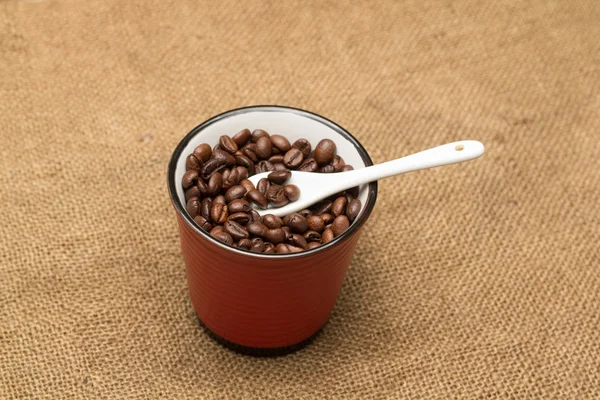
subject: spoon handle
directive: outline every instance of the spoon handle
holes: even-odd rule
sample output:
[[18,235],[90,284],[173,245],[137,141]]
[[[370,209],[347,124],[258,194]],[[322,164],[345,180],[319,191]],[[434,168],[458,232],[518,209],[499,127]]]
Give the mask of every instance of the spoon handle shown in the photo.
[[351,181],[353,186],[357,186],[388,177],[408,172],[467,161],[481,156],[484,152],[484,147],[482,143],[472,140],[465,140],[446,144],[394,160],[364,168],[346,172],[340,174],[338,182],[342,185],[348,186],[347,182]]

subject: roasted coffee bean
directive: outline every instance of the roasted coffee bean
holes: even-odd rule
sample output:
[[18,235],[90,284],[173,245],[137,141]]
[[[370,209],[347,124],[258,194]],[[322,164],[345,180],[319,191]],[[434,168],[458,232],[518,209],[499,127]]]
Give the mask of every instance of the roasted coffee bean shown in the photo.
[[252,209],[250,205],[247,200],[243,199],[236,199],[228,203],[228,211],[231,213],[238,213],[240,212],[245,213],[249,213]]
[[250,220],[250,218],[247,213],[241,212],[235,212],[237,213],[230,214],[228,218],[229,221],[234,221],[239,224],[242,225],[246,225]]
[[238,155],[243,155],[242,151],[239,149],[233,154],[234,156],[234,157]]
[[305,158],[309,156],[311,151],[311,145],[309,141],[305,139],[298,139],[293,143],[292,147],[300,150]]
[[344,214],[346,209],[347,201],[346,197],[341,196],[343,197],[339,197],[332,203],[331,213],[334,217],[338,217],[340,215]]
[[218,232],[224,232],[224,230],[223,226],[219,225],[215,226],[209,231],[209,233],[212,236]]
[[341,168],[340,172],[345,172],[354,170],[353,166],[351,165],[345,165]]
[[255,168],[256,173],[266,172],[270,172],[275,170],[274,165],[269,162],[265,160],[263,160],[258,163]]
[[269,138],[270,136],[266,131],[259,129],[255,129],[251,134],[251,141],[252,143],[256,143],[261,137],[265,137]]
[[312,211],[308,209],[304,209],[297,212],[306,218],[307,218],[313,215]]
[[200,198],[203,196],[202,195],[197,185],[189,188],[185,191],[185,197],[186,203],[190,198],[195,197]]
[[240,185],[236,185],[228,189],[225,195],[226,202],[229,203],[233,201],[234,200],[240,199],[245,196],[247,191],[244,186]]
[[240,180],[239,177],[239,173],[237,168],[232,168],[228,175],[223,174],[223,184],[222,186],[223,190],[227,190],[232,187],[238,184]]
[[247,230],[241,225],[234,221],[228,220],[223,224],[225,232],[229,233],[236,242],[242,239],[249,238],[249,234]]
[[282,186],[274,184],[271,184],[267,192],[267,198],[270,203],[275,207],[280,207],[288,203],[289,201],[285,194]]
[[290,218],[292,214],[287,214],[289,215],[284,216],[282,220],[284,225],[286,225],[287,226],[289,222]]
[[346,190],[346,194],[348,194],[356,198],[359,196],[359,187],[357,186],[351,188]]
[[232,138],[226,135],[222,135],[219,139],[220,148],[231,154],[235,154],[238,149],[238,146]]
[[321,234],[313,230],[307,230],[303,235],[307,242],[316,241],[320,241],[321,239]]
[[219,231],[212,235],[214,237],[218,240],[228,245],[232,245],[234,241],[231,235],[226,232],[222,231]]
[[198,197],[192,197],[187,201],[186,205],[186,209],[191,218],[194,218],[199,214],[200,210],[200,205],[201,205],[200,201]]
[[325,225],[331,224],[333,222],[334,218],[330,213],[324,213],[319,215],[322,219]]
[[271,150],[271,154],[274,155],[280,155],[282,153],[277,147],[273,146],[272,146]]
[[281,154],[277,154],[279,155],[274,155],[269,158],[268,161],[272,163],[274,165],[280,163],[282,164],[283,162],[284,156]]
[[251,250],[252,245],[252,241],[251,240],[247,238],[242,238],[244,239],[239,240],[238,244],[237,242],[237,247],[247,250]]
[[182,180],[182,184],[185,189],[187,189],[192,186],[196,184],[198,181],[198,172],[194,170],[189,170],[184,173]]
[[248,178],[249,176],[249,170],[242,166],[238,166],[234,168],[238,170],[238,178],[240,181]]
[[353,222],[354,220],[358,215],[361,209],[361,201],[358,199],[353,199],[348,203],[346,207],[345,214],[348,218],[350,222]]
[[267,214],[262,217],[262,218],[264,225],[268,227],[270,229],[281,228],[283,224],[283,222],[281,218],[276,216],[272,214]]
[[227,167],[231,167],[235,165],[236,164],[236,160],[235,156],[223,150],[219,149],[215,150],[214,150],[212,154],[211,159],[224,160],[227,166]]
[[200,228],[208,232],[209,231],[212,229],[212,226],[210,222],[201,215],[196,215],[194,218],[194,220],[198,225]]
[[322,139],[317,145],[313,154],[314,158],[320,166],[328,164],[332,159],[336,153],[336,145],[332,140],[328,139]]
[[313,216],[308,217],[307,220],[308,228],[313,231],[315,231],[319,233],[323,232],[325,224],[323,220],[320,216],[313,215]]
[[257,148],[256,144],[252,143],[250,143],[243,148],[242,153],[254,162],[256,163],[260,160],[259,159],[256,153]]
[[214,223],[218,224],[222,224],[227,220],[228,216],[228,210],[227,206],[221,203],[213,201],[212,207],[211,210],[211,219]]
[[321,173],[331,173],[335,172],[335,171],[334,167],[330,164],[328,164],[323,166],[319,169],[320,174]]
[[235,157],[236,163],[240,166],[245,167],[250,175],[253,175],[255,170],[255,163],[248,157],[244,155],[236,155]]
[[317,172],[319,169],[318,163],[313,158],[309,158],[309,159],[304,160],[302,164],[300,165],[299,170],[305,172]]
[[196,186],[201,194],[203,195],[201,196],[208,196],[209,194],[209,189],[207,183],[205,183],[203,179],[199,179],[196,185]]
[[275,253],[275,246],[271,243],[266,242],[264,245],[264,248],[263,253],[267,254],[271,254]]
[[260,223],[261,218],[259,213],[255,210],[253,209],[250,209],[252,210],[248,213],[251,221],[254,222],[259,221]]
[[267,198],[264,194],[257,190],[252,190],[246,194],[246,197],[261,208],[265,210],[268,206],[268,202]]
[[240,149],[243,146],[249,141],[251,133],[249,129],[244,129],[236,133],[232,138],[232,139]]
[[274,170],[275,171],[288,171],[288,169],[284,164],[280,163],[275,163],[277,164],[273,164]]
[[223,179],[221,173],[217,172],[214,172],[210,177],[208,183],[208,195],[213,196],[217,195],[221,190],[223,185]]
[[267,137],[260,137],[256,143],[257,148],[256,153],[256,154],[260,159],[265,160],[272,156],[272,145],[270,139]]
[[316,215],[320,215],[324,213],[330,213],[331,211],[332,206],[332,202],[328,200],[317,203],[314,207],[314,212]]
[[308,249],[311,249],[321,246],[321,243],[319,242],[309,242],[308,245]]
[[256,221],[258,222],[251,222],[246,225],[247,230],[251,235],[260,237],[264,237],[267,235],[268,229],[265,225],[260,222]]
[[226,201],[224,195],[218,195],[213,199],[213,203],[220,203],[224,205],[226,204]]
[[212,151],[214,152],[216,150],[222,150],[219,143],[218,143],[213,147]]
[[253,183],[248,179],[244,179],[239,182],[239,184],[243,186],[246,190],[248,192],[256,189]]
[[323,244],[327,243],[333,240],[334,238],[334,234],[332,230],[328,228],[327,230],[326,228],[322,234],[322,238],[321,240]]
[[297,233],[303,234],[307,229],[308,231],[308,224],[307,219],[298,213],[294,213],[290,215],[289,222],[286,224],[291,228],[292,232]]
[[213,173],[223,171],[227,167],[225,159],[218,159],[212,158],[205,162],[201,169],[200,173],[201,179],[208,180]]
[[210,212],[212,208],[212,199],[210,198],[204,198],[201,203],[200,208],[200,215],[207,220],[211,220],[211,217]]
[[266,195],[271,184],[267,178],[262,178],[258,181],[257,186],[257,190],[263,194]]
[[306,250],[300,247],[289,244],[288,243],[288,248],[291,253],[294,253],[303,251]]
[[293,169],[297,168],[302,164],[304,156],[303,155],[302,151],[296,148],[292,148],[285,153],[284,158],[284,165],[288,167]]
[[251,240],[251,244],[250,251],[257,253],[262,253],[264,249],[264,243],[263,239],[259,238],[255,238]]
[[335,218],[335,219],[332,224],[332,230],[334,234],[336,237],[338,236],[345,231],[349,227],[350,223],[348,218],[344,215],[340,215]]
[[283,153],[287,151],[291,148],[291,145],[288,139],[281,135],[272,135],[270,138],[272,145],[273,146],[278,149]]
[[286,243],[305,249],[307,248],[307,240],[301,235],[295,233],[289,234],[286,239]]
[[193,154],[200,160],[204,163],[210,159],[212,152],[211,148],[208,144],[204,143],[198,146],[194,149]]
[[274,171],[270,173],[267,177],[268,180],[273,183],[281,185],[285,182],[290,179],[291,175],[290,171],[286,169],[285,171]]
[[275,248],[275,253],[278,254],[284,254],[291,253],[290,249],[288,244],[280,243]]
[[334,169],[335,172],[341,172],[342,169],[345,165],[343,158],[337,155],[336,154],[330,162],[330,165],[332,165]]
[[288,200],[293,202],[299,199],[301,193],[299,188],[298,187],[298,186],[291,184],[289,184],[284,186],[284,193]]
[[292,233],[290,227],[286,225],[282,226],[281,229],[285,232],[286,238]]
[[276,245],[285,241],[286,238],[286,234],[284,230],[280,228],[275,228],[277,229],[268,229],[265,234],[264,237],[267,241]]
[[197,158],[194,154],[190,154],[186,159],[186,170],[193,170],[197,172],[200,172],[200,170],[203,164],[203,162]]

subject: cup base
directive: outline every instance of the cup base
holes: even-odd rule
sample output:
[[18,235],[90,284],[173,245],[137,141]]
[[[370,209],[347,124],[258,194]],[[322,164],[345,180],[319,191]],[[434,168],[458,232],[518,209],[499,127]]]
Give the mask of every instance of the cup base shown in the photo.
[[255,357],[278,357],[287,355],[298,351],[302,349],[312,342],[321,332],[327,322],[312,335],[306,339],[298,343],[289,346],[270,348],[263,348],[246,346],[232,342],[216,334],[206,326],[202,320],[196,315],[196,318],[199,324],[208,335],[208,336],[219,344],[228,349],[240,354]]

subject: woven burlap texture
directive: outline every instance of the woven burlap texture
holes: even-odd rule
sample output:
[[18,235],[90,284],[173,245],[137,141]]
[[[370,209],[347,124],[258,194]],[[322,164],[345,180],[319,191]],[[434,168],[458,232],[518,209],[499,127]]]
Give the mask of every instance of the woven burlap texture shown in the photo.
[[[600,161],[600,13],[594,1],[504,1],[274,2],[118,1],[1,1],[0,6],[0,399],[218,399],[556,398],[579,399],[600,397]],[[378,204],[366,225],[331,320],[317,340],[302,351],[282,358],[260,359],[237,355],[214,343],[200,328],[190,303],[174,213],[166,189],[166,167],[173,148],[192,127],[222,111],[251,104],[281,104],[299,107],[327,116],[349,130],[364,144],[376,163],[455,140],[476,138],[486,144],[485,157],[465,164],[414,173],[380,182]]]

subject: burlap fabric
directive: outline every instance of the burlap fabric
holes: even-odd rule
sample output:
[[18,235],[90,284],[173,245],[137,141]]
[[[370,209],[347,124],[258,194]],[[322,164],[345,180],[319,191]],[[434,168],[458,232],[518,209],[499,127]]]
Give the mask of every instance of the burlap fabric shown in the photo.
[[[298,2],[93,1],[1,1],[0,5],[0,399],[102,398],[106,399],[289,398],[307,399],[454,398],[600,398],[600,211],[600,91],[600,14],[595,1],[482,1]],[[314,343],[302,351],[283,358],[259,359],[237,355],[214,343],[200,328],[189,301],[175,218],[166,190],[166,164],[177,142],[196,124],[224,110],[251,104],[283,104],[304,108],[332,118],[357,136],[377,163],[464,137],[484,141],[487,155],[470,163],[410,174],[380,182],[379,201],[366,227],[331,321]]]

